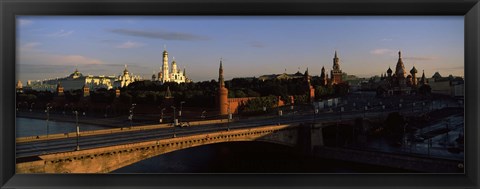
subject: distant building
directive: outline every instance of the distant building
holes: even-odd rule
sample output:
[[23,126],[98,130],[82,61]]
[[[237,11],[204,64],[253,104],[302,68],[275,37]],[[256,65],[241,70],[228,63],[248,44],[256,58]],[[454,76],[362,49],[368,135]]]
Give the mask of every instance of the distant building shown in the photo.
[[333,60],[333,69],[331,71],[331,83],[334,84],[341,83],[342,81],[342,70],[340,68],[338,55],[337,57],[337,51],[335,51],[335,54]]
[[[134,76],[132,73],[131,75],[127,69],[127,65],[125,65],[125,68],[123,72],[123,75],[119,75],[117,79],[115,81],[114,87],[125,87],[134,82],[137,81],[141,80],[142,79],[138,76]],[[107,89],[111,89],[112,87],[113,86],[108,86]],[[88,83],[89,82],[85,83],[88,84]]]
[[330,78],[328,78],[328,74],[326,74],[326,71],[323,65],[322,67],[320,77],[321,84],[324,86],[330,84],[338,84],[343,82],[343,77],[345,77],[344,74],[340,68],[340,63],[339,59],[337,55],[337,51],[336,50],[334,56],[333,60],[333,64],[332,69],[330,73]]
[[83,89],[85,86],[92,90],[96,89],[101,88],[111,89],[115,87],[124,87],[135,81],[141,80],[140,76],[135,76],[128,71],[126,64],[123,74],[116,77],[114,76],[96,76],[90,75],[86,76],[84,75],[76,69],[73,73],[66,77],[62,78],[51,79],[40,81],[41,80],[33,81],[29,80],[27,83],[27,87],[32,90],[43,91],[43,90],[52,91],[56,91],[59,83],[61,83],[62,88],[67,91],[72,90]]
[[263,81],[268,80],[275,80],[273,79],[281,80],[296,79],[300,78],[304,78],[304,74],[303,74],[298,71],[294,74],[286,74],[288,73],[277,74],[263,75],[258,78],[258,79]]
[[447,77],[442,77],[439,72],[437,72],[430,78],[426,79],[429,84],[431,88],[431,92],[437,94],[452,95],[450,96],[457,97],[463,97],[464,93],[464,79],[461,77],[455,77],[451,75]]
[[16,92],[18,93],[22,93],[23,91],[23,85],[21,81],[19,79],[16,86]]
[[[389,67],[385,76],[382,72],[380,79],[379,85],[377,88],[377,93],[386,95],[399,94],[409,94],[418,88],[418,80],[416,76],[417,70],[414,65],[412,68],[408,76],[401,55],[401,51],[398,52],[399,57],[395,68],[395,72]],[[421,81],[423,81],[422,85],[426,84],[424,73]]]
[[229,110],[228,95],[228,90],[225,86],[223,75],[223,70],[222,59],[220,59],[219,76],[218,83],[219,81],[218,100],[219,114],[222,115],[226,115],[230,113]]
[[163,64],[160,71],[156,77],[154,73],[152,76],[152,81],[160,81],[161,83],[172,82],[180,83],[191,82],[191,80],[187,78],[185,73],[185,69],[184,68],[183,72],[179,69],[178,68],[175,59],[172,62],[172,66],[170,70],[169,68],[168,57],[168,53],[165,48],[163,52]]

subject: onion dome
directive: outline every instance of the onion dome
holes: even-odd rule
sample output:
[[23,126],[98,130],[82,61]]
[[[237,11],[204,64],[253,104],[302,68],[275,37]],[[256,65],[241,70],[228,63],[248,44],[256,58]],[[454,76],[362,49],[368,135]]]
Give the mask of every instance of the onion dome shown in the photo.
[[388,74],[391,74],[393,72],[389,66],[389,69],[387,71]]
[[123,71],[125,75],[129,73],[127,69],[127,65],[125,65],[125,67],[124,71]]
[[412,75],[416,73],[417,73],[417,70],[414,65],[413,67],[410,71],[410,72]]

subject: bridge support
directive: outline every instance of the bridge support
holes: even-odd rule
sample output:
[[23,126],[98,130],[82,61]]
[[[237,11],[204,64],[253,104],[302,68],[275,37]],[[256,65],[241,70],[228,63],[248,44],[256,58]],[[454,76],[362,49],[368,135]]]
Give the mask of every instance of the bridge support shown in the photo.
[[323,146],[323,139],[322,124],[320,123],[315,124],[313,123],[304,123],[299,125],[298,130],[298,136],[297,147],[301,153],[305,154],[306,155],[311,155],[315,147]]

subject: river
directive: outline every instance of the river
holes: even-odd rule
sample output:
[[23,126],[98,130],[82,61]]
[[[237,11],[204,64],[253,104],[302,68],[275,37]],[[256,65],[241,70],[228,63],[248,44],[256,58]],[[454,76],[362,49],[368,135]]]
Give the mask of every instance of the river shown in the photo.
[[[47,135],[47,120],[36,119],[17,117],[16,120],[16,137],[36,136],[41,135]],[[51,134],[74,132],[76,131],[76,124],[69,122],[60,122],[49,120],[48,125],[48,133]],[[94,130],[105,129],[109,129],[109,127],[94,125],[83,124],[79,123],[79,127],[81,131]]]

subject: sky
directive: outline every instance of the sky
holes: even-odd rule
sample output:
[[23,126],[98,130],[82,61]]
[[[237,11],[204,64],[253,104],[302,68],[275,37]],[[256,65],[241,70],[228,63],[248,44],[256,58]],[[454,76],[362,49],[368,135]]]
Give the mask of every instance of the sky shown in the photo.
[[464,16],[459,16],[17,16],[16,67],[17,79],[23,81],[65,77],[70,74],[77,68],[82,74],[99,75],[120,75],[127,64],[129,72],[149,80],[152,74],[160,71],[162,64],[162,53],[165,47],[168,52],[170,64],[174,57],[178,67],[186,70],[187,77],[195,81],[218,79],[219,58],[223,59],[224,76],[227,80],[237,77],[256,77],[266,74],[274,74],[304,72],[308,67],[310,75],[319,75],[323,65],[328,73],[332,69],[334,52],[337,51],[342,71],[360,77],[368,77],[385,73],[390,66],[394,71],[398,58],[398,51],[401,50],[404,64],[408,72],[414,65],[421,75],[423,69],[428,78],[438,71],[442,76],[464,76]]

